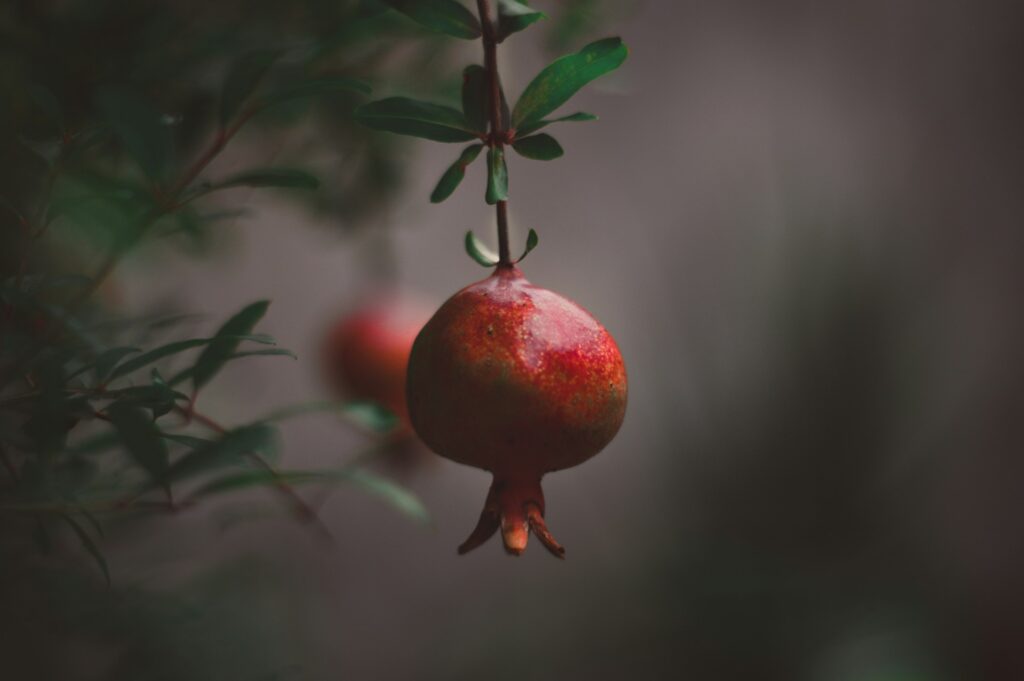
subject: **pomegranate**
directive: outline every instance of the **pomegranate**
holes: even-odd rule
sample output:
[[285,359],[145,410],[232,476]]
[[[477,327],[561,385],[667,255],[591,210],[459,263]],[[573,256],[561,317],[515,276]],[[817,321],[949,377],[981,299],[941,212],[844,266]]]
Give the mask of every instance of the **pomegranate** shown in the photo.
[[411,295],[381,294],[370,298],[368,302],[342,318],[328,331],[322,350],[322,358],[327,377],[334,391],[346,397],[374,402],[392,411],[399,419],[405,430],[409,427],[405,396],[406,372],[410,351],[417,334],[430,316],[430,307]]
[[415,339],[409,365],[407,395],[411,423],[425,445],[448,459],[492,472],[493,481],[476,528],[458,550],[461,555],[477,547],[501,529],[505,550],[517,556],[525,550],[530,530],[555,556],[564,557],[564,550],[547,529],[541,479],[546,473],[572,467],[594,456],[612,440],[624,419],[628,386],[623,360],[614,339],[588,312],[562,296],[529,283],[517,267],[500,265],[490,277],[462,289],[442,305]]

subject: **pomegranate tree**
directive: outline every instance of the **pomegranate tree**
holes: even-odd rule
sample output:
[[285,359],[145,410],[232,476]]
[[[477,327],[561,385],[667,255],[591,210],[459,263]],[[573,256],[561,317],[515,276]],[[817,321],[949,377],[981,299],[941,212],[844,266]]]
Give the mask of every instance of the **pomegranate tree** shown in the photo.
[[[629,51],[618,37],[599,40],[548,65],[530,82],[511,109],[502,90],[497,65],[497,44],[541,19],[544,14],[517,0],[501,0],[494,19],[489,0],[477,0],[477,17],[458,2],[387,3],[427,27],[462,39],[483,39],[484,65],[470,65],[463,71],[462,109],[395,96],[360,106],[355,117],[372,128],[444,142],[471,142],[442,176],[431,196],[432,203],[446,200],[461,182],[467,169],[486,147],[487,182],[485,200],[497,208],[498,255],[486,256],[470,231],[466,248],[479,263],[496,268],[492,276],[460,290],[439,309],[416,338],[410,359],[406,395],[412,426],[427,446],[444,457],[490,471],[494,477],[479,523],[458,552],[467,553],[501,529],[506,551],[518,555],[524,551],[531,530],[555,556],[565,552],[550,534],[544,520],[545,505],[540,483],[546,473],[571,467],[595,455],[615,437],[625,414],[627,386],[623,360],[614,340],[590,314],[566,298],[528,283],[510,256],[508,229],[508,174],[505,151],[508,146],[527,159],[547,161],[563,156],[563,149],[552,136],[538,131],[558,121],[591,121],[597,117],[583,112],[546,119],[588,82],[621,66]],[[526,253],[537,244],[536,234],[531,229]]]

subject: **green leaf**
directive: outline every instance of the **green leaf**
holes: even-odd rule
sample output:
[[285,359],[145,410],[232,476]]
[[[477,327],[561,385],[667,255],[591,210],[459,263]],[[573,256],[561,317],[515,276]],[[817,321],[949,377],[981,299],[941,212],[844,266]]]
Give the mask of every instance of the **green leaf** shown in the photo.
[[481,36],[481,27],[476,16],[456,0],[382,0],[387,5],[407,16],[425,28],[463,39],[475,39]]
[[192,375],[194,390],[198,390],[216,375],[216,374],[230,358],[240,343],[238,336],[251,333],[254,327],[265,314],[269,306],[269,301],[258,301],[247,306],[231,318],[218,330],[213,339],[205,348],[192,368]]
[[377,403],[361,401],[347,403],[343,410],[343,415],[346,420],[363,429],[371,432],[384,433],[392,431],[398,424],[398,418],[394,413]]
[[214,467],[233,462],[248,454],[264,449],[273,449],[277,431],[271,426],[264,424],[255,424],[228,431],[221,438],[190,452],[171,465],[159,482],[165,484],[187,478]]
[[[173,342],[144,353],[118,366],[111,375],[109,380],[113,380],[166,357],[194,348],[207,345],[216,339],[214,338],[202,338]],[[240,341],[248,341],[271,345],[277,344],[273,338],[265,334],[241,334],[232,337]]]
[[512,34],[523,30],[535,22],[546,18],[545,14],[515,0],[498,0],[498,24],[497,39],[499,43]]
[[106,381],[117,364],[122,359],[130,354],[141,352],[140,348],[130,347],[117,347],[108,350],[100,354],[96,359],[94,364],[97,383],[102,384]]
[[486,133],[488,128],[487,99],[486,91],[487,75],[485,68],[476,64],[465,67],[463,72],[462,105],[464,117],[470,129],[482,134]]
[[516,139],[513,143],[513,148],[521,155],[527,158],[537,160],[552,160],[560,157],[564,154],[564,150],[556,140],[549,135],[542,133],[537,135]]
[[94,369],[96,376],[97,383],[103,383],[107,378],[113,368],[123,357],[136,352],[140,352],[139,348],[129,347],[115,347],[107,350],[99,354],[94,360],[87,362],[66,376],[66,381],[74,378],[86,372],[90,369]]
[[521,262],[539,243],[539,237],[537,233],[534,229],[530,229],[529,231],[525,249],[521,256],[515,260],[516,263]]
[[164,124],[161,113],[147,101],[131,91],[119,88],[107,87],[100,89],[95,98],[96,107],[101,117],[114,133],[124,149],[136,162],[147,176],[154,181],[164,179],[171,160],[173,149],[171,128]]
[[524,137],[545,127],[550,124],[558,122],[570,122],[591,121],[598,120],[597,116],[593,114],[582,112],[578,112],[573,114],[553,119],[544,119],[519,127],[516,131],[517,137]]
[[184,445],[193,449],[198,449],[209,446],[216,441],[203,438],[179,434],[161,432],[161,436],[165,439],[180,444]]
[[461,112],[451,107],[400,97],[393,97],[372,102],[357,108],[354,114],[355,119],[370,128],[401,134],[415,136],[441,142],[462,142],[474,139],[477,135],[469,125]]
[[507,199],[508,191],[508,174],[503,149],[499,147],[491,147],[488,151],[488,178],[485,199],[488,204],[493,204]]
[[268,168],[264,169],[254,169],[235,174],[214,184],[211,190],[242,186],[251,187],[267,187],[298,188],[314,190],[320,187],[319,180],[312,175],[300,170],[284,168]]
[[471,230],[466,233],[464,242],[465,250],[470,257],[479,264],[485,267],[492,267],[498,264],[499,259],[498,255],[485,246],[475,235]]
[[385,501],[404,514],[421,523],[428,523],[430,518],[429,512],[418,498],[407,490],[386,479],[363,470],[352,470],[348,478],[358,486]]
[[289,485],[351,483],[383,499],[398,510],[423,524],[429,520],[429,513],[419,499],[407,490],[388,480],[361,470],[345,468],[340,470],[284,471],[252,470],[226,475],[208,482],[194,492],[192,499],[259,486],[270,486],[285,483]]
[[346,407],[348,403],[341,401],[325,401],[321,400],[301,403],[280,408],[261,418],[257,419],[258,422],[274,422],[284,420],[303,415],[327,411],[343,411]]
[[102,538],[106,535],[105,534],[101,524],[94,514],[82,507],[78,507],[76,510],[89,524],[97,535]]
[[457,160],[445,171],[432,193],[430,199],[431,203],[440,203],[450,196],[465,177],[466,168],[476,159],[483,148],[483,144],[474,144],[464,149]]
[[223,84],[220,102],[220,127],[227,128],[245,102],[256,89],[272,65],[282,54],[282,50],[256,50],[242,55],[231,65]]
[[[107,408],[110,419],[118,433],[121,440],[131,456],[151,477],[155,481],[161,480],[166,475],[169,465],[169,454],[165,443],[157,427],[141,408],[124,402],[115,402]],[[165,488],[169,494],[169,488]]]
[[[282,348],[267,349],[239,352],[235,352],[225,357],[225,363],[237,359],[254,356],[286,356],[296,360],[298,359],[297,355],[290,350]],[[170,379],[169,384],[173,386],[178,384],[196,375],[196,368],[192,367],[176,374]]]
[[340,75],[303,81],[276,91],[260,98],[258,102],[254,105],[254,109],[263,110],[270,107],[304,98],[340,92],[354,91],[363,94],[370,94],[371,88],[365,82]]
[[180,393],[173,391],[169,385],[164,379],[156,367],[151,369],[151,385],[160,394],[162,399],[156,403],[149,406],[152,411],[152,416],[154,421],[164,415],[171,412],[174,408],[176,399],[179,399]]
[[511,126],[515,128],[537,121],[558,108],[589,82],[615,69],[624,62],[628,54],[628,49],[618,37],[597,41],[586,46],[579,52],[559,58],[540,72],[527,87],[514,107]]
[[73,517],[63,512],[61,516],[71,527],[79,539],[83,547],[94,559],[104,575],[107,585],[110,586],[111,580],[108,566],[104,556],[90,536]]

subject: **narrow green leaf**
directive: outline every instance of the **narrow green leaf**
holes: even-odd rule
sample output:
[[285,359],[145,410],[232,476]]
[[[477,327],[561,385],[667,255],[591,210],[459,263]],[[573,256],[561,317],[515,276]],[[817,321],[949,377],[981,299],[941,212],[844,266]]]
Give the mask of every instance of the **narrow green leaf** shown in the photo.
[[402,513],[421,523],[428,523],[430,518],[429,513],[421,501],[413,494],[404,488],[386,479],[363,470],[353,470],[350,474],[349,479],[358,486],[385,501]]
[[488,151],[488,179],[485,199],[488,204],[493,204],[507,199],[508,191],[508,174],[503,149],[499,147],[491,147]]
[[465,67],[463,74],[462,99],[463,113],[469,128],[481,134],[486,133],[488,128],[487,101],[486,89],[487,75],[485,68],[476,64]]
[[272,423],[308,414],[323,412],[337,412],[345,419],[363,429],[374,432],[390,432],[398,423],[398,419],[394,413],[375,403],[362,401],[314,401],[306,403],[301,403],[276,410],[256,421],[260,423]]
[[296,471],[276,471],[260,470],[248,470],[221,476],[201,486],[189,497],[193,500],[221,493],[259,486],[266,486],[277,485],[283,482],[293,486],[306,483],[338,481],[343,478],[339,476],[329,476],[322,473]]
[[538,121],[562,105],[587,83],[615,69],[624,62],[628,54],[628,49],[618,37],[593,42],[576,53],[559,58],[541,71],[526,88],[515,106],[512,115],[512,127],[517,129],[523,125]]
[[243,105],[256,89],[270,68],[283,52],[279,50],[256,50],[242,55],[231,65],[223,84],[220,102],[220,126],[226,129]]
[[372,102],[357,108],[354,114],[355,119],[370,128],[401,134],[415,136],[442,142],[462,142],[474,139],[477,135],[469,125],[461,112],[451,107],[400,97],[393,97]]
[[530,229],[529,231],[525,249],[519,258],[515,260],[516,263],[521,262],[539,243],[539,237],[537,233],[534,229]]
[[90,525],[98,536],[102,538],[106,536],[101,524],[97,518],[89,511],[83,507],[78,507],[76,510]]
[[179,397],[179,393],[173,391],[169,385],[164,379],[156,367],[151,369],[151,384],[156,391],[159,391],[163,398],[162,400],[149,406],[152,412],[152,417],[154,421],[172,411],[175,406],[175,402]]
[[124,402],[115,402],[106,409],[111,420],[129,454],[150,476],[154,481],[161,480],[166,474],[169,464],[169,457],[166,445],[157,427],[141,408]]
[[148,385],[134,386],[106,392],[105,396],[143,408],[153,409],[161,412],[158,416],[168,412],[168,407],[173,408],[175,401],[189,401],[188,396],[180,392],[172,390],[167,383],[152,383]]
[[346,468],[338,470],[284,471],[251,470],[227,475],[213,480],[203,485],[192,494],[193,499],[259,486],[270,486],[285,483],[289,485],[351,483],[379,497],[401,512],[421,523],[429,522],[429,512],[418,498],[406,489],[388,480],[362,470]]
[[[254,356],[286,356],[297,361],[298,358],[296,354],[290,350],[282,348],[266,349],[249,351],[235,352],[229,355],[225,359],[225,363],[242,358]],[[196,366],[182,371],[172,377],[169,381],[170,386],[178,385],[189,378],[194,378],[196,374]]]
[[[121,377],[147,365],[173,355],[193,348],[208,345],[216,338],[201,338],[174,342],[144,353],[121,364],[111,373],[110,380]],[[265,334],[241,334],[232,337],[240,341],[248,341],[270,345],[276,344],[276,340]]]
[[215,183],[211,188],[213,190],[240,186],[253,187],[265,187],[298,188],[314,190],[320,187],[319,179],[310,174],[300,170],[285,168],[267,168],[263,169],[254,169],[241,172]]
[[203,438],[179,434],[161,432],[161,437],[167,440],[184,445],[193,449],[198,449],[209,446],[216,441]]
[[384,433],[392,431],[399,423],[398,417],[394,413],[380,405],[372,402],[356,401],[347,403],[343,410],[343,415],[346,420],[360,428],[371,432]]
[[108,564],[104,556],[90,536],[73,517],[63,512],[61,516],[71,527],[79,539],[83,547],[94,559],[101,570],[108,586],[110,586],[111,581]]
[[537,21],[546,18],[545,14],[515,0],[498,0],[498,42],[502,41],[510,35],[523,30]]
[[516,130],[517,137],[525,137],[545,127],[550,124],[558,122],[572,122],[591,121],[598,120],[597,116],[593,114],[582,112],[578,112],[573,114],[553,119],[544,119],[523,125]]
[[276,410],[257,420],[264,423],[284,420],[303,415],[327,411],[343,411],[349,404],[342,401],[321,401],[323,400],[296,404],[284,407]]
[[476,16],[456,0],[382,0],[387,5],[407,16],[425,28],[463,39],[475,39],[481,36],[481,27]]
[[276,430],[267,424],[256,424],[228,431],[221,438],[188,453],[170,466],[160,481],[161,485],[187,478],[211,468],[238,460],[246,454],[269,448],[273,450]]
[[483,148],[483,144],[474,144],[464,149],[457,160],[445,171],[432,193],[430,199],[431,203],[440,203],[450,196],[465,177],[466,168],[476,159]]
[[117,347],[108,350],[102,353],[96,358],[94,368],[98,385],[106,381],[117,364],[125,357],[131,354],[141,352],[140,348],[132,347]]
[[537,135],[516,139],[513,143],[513,148],[521,155],[527,158],[537,160],[552,160],[560,157],[564,154],[564,150],[556,140],[549,135],[542,133]]
[[498,255],[485,246],[475,235],[472,231],[467,231],[464,242],[465,250],[470,257],[479,264],[485,267],[492,267],[498,264],[499,259]]
[[163,123],[161,113],[147,101],[131,91],[119,88],[106,87],[100,89],[95,98],[96,107],[100,115],[116,136],[122,147],[136,162],[147,176],[154,181],[164,179],[173,151],[171,128]]
[[251,333],[254,327],[265,314],[269,306],[269,301],[258,301],[247,306],[227,321],[215,335],[213,340],[207,345],[192,368],[193,389],[198,390],[214,377],[235,351],[240,342],[236,336]]

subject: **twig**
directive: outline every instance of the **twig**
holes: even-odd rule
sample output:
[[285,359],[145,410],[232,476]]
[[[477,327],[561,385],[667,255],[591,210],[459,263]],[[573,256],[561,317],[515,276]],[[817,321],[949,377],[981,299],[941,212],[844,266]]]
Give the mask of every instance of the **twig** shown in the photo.
[[[275,478],[275,486],[281,494],[291,501],[299,518],[305,522],[312,523],[325,538],[333,540],[333,536],[314,509],[310,507],[300,495],[278,473],[274,467],[256,452],[250,452],[246,455],[254,462],[269,472]],[[195,421],[219,434],[227,433],[227,429],[217,421],[201,413],[197,412],[191,407],[187,409],[179,406],[175,406],[175,411],[187,419]]]
[[[489,145],[501,151],[508,136],[501,115],[501,91],[497,61],[497,40],[491,16],[489,0],[477,0],[478,11],[482,28],[482,40],[484,48],[485,63],[490,91],[489,104],[490,132]],[[509,244],[507,216],[507,200],[499,200],[496,205],[499,258],[498,268],[507,268],[512,266]]]

